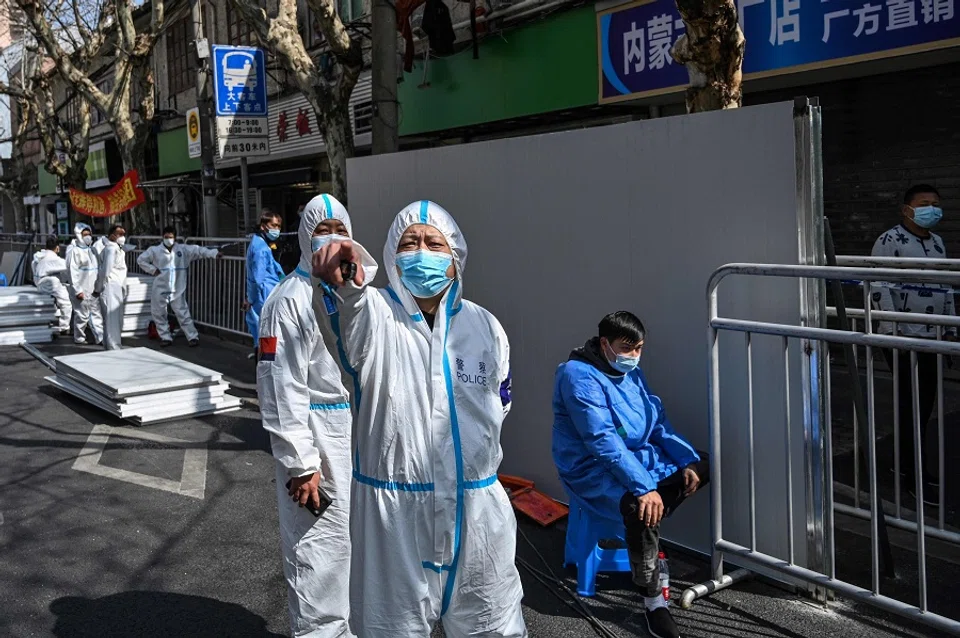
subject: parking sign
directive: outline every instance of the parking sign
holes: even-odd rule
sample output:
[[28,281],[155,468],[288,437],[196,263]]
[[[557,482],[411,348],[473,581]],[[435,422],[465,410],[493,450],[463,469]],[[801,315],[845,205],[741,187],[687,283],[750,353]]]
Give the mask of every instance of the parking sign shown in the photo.
[[265,117],[267,113],[267,92],[264,54],[261,49],[252,47],[213,45],[213,68],[216,110],[217,116],[233,116],[240,115]]

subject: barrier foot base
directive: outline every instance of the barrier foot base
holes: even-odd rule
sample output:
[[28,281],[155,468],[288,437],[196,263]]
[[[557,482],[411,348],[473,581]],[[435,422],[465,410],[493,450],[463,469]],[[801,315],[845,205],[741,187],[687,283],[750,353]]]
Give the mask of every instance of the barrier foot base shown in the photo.
[[685,590],[682,594],[680,604],[683,609],[690,609],[694,601],[709,595],[713,593],[727,588],[734,584],[750,578],[753,573],[746,569],[738,569],[728,574],[724,574],[719,580],[712,580],[699,584],[693,586]]

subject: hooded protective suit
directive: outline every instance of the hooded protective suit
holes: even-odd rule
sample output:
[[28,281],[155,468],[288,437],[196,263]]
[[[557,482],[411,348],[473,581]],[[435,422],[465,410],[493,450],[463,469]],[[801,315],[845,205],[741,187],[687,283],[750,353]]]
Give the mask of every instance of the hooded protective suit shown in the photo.
[[167,316],[168,305],[174,312],[187,339],[192,341],[198,338],[198,332],[191,317],[185,295],[189,267],[192,262],[205,258],[216,258],[220,252],[216,249],[177,243],[169,250],[163,244],[155,245],[144,251],[137,259],[138,266],[149,275],[156,275],[152,288],[151,314],[161,340],[172,341]]
[[258,232],[251,240],[246,256],[246,298],[250,305],[245,317],[245,322],[256,344],[259,337],[259,323],[264,303],[272,291],[285,275],[280,265],[275,259],[269,246],[262,235]]
[[[337,311],[330,300],[315,309],[310,276],[311,239],[317,225],[325,219],[340,219],[351,233],[351,221],[344,207],[332,196],[322,195],[312,199],[302,214],[299,235],[301,258],[297,269],[279,284],[263,306],[259,339],[258,390],[263,426],[270,434],[273,453],[277,462],[276,479],[284,573],[287,581],[289,610],[293,636],[332,637],[352,636],[349,626],[350,537],[349,533],[352,415],[349,395],[354,383],[338,365],[337,342],[327,313]],[[320,485],[334,501],[319,519],[292,502],[285,485],[289,479],[321,472]],[[368,257],[365,272],[371,278],[376,274],[376,263]]]
[[[76,223],[74,230],[75,239],[71,243],[66,259],[68,270],[68,288],[74,311],[74,339],[76,343],[85,343],[86,339],[85,333],[88,323],[98,345],[103,340],[103,324],[99,301],[93,297],[98,271],[99,260],[92,246],[87,246],[82,239],[82,230],[92,230],[86,223]],[[83,300],[77,297],[82,294]]]
[[124,250],[115,242],[107,240],[105,246],[100,254],[100,259],[98,275],[95,285],[95,292],[100,295],[100,300],[104,323],[104,332],[103,343],[106,350],[120,349],[124,307],[125,282],[127,274],[127,269]]
[[[451,638],[527,636],[521,611],[522,587],[515,564],[516,522],[509,500],[496,475],[501,459],[500,430],[510,404],[509,344],[501,325],[488,311],[462,298],[462,279],[467,256],[465,240],[451,216],[435,203],[424,201],[412,204],[399,213],[389,231],[384,250],[384,263],[391,285],[384,290],[348,283],[339,291],[344,300],[339,317],[347,358],[359,375],[361,397],[355,432],[354,492],[352,526],[354,549],[351,583],[351,623],[357,635],[366,638],[428,637],[437,620],[442,618],[445,634]],[[442,231],[455,255],[456,277],[443,296],[432,330],[398,275],[395,257],[399,239],[409,226],[423,222]]]
[[67,270],[66,262],[54,251],[43,249],[35,252],[32,263],[33,279],[39,291],[51,295],[54,299],[59,311],[59,331],[69,331],[72,308],[69,295],[61,280],[61,274]]

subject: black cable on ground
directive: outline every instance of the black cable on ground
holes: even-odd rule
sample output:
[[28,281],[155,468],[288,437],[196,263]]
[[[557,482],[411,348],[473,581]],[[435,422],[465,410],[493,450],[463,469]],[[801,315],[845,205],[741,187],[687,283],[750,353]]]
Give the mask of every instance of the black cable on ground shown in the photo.
[[[558,577],[546,559],[522,529],[518,527],[518,532],[527,544],[531,547],[548,571],[549,575],[535,568],[524,559],[518,556],[515,560],[565,604],[573,609],[591,625],[598,634],[604,638],[621,638],[601,623],[581,599],[563,580]],[[572,602],[563,598],[562,593],[566,593],[571,598]],[[562,591],[558,591],[550,586],[550,581]]]

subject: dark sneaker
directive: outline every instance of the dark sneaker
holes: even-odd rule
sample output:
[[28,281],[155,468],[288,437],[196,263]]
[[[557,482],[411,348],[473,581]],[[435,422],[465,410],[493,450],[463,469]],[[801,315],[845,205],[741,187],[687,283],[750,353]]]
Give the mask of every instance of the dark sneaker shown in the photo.
[[161,347],[165,348],[171,346],[173,342],[171,341],[173,340],[161,340]]
[[648,633],[655,638],[680,638],[680,633],[667,607],[661,607],[652,611],[648,610],[645,613]]
[[188,342],[189,347],[195,347],[199,345],[199,340],[197,339],[193,339]]

